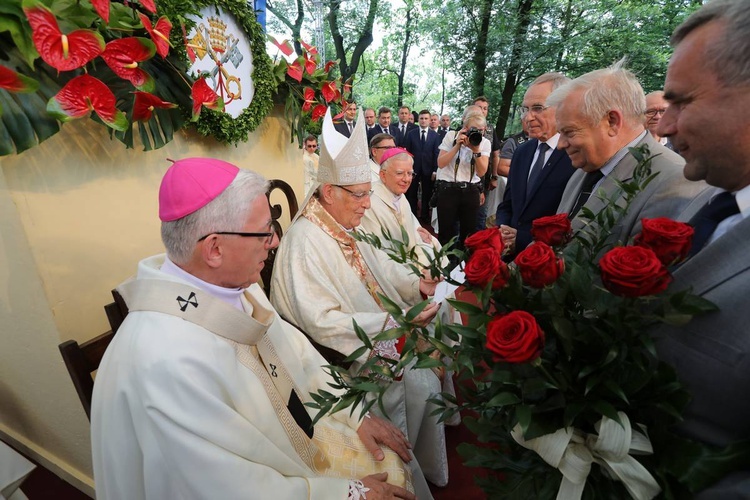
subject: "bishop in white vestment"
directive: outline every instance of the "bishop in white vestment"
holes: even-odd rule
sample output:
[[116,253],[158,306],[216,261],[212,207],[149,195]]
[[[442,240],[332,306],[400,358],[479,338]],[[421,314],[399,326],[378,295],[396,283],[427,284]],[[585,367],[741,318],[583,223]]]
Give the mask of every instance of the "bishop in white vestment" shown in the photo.
[[[278,244],[265,194],[268,184],[261,176],[218,160],[194,158],[174,162],[163,179],[159,199],[162,234],[168,254],[147,258],[139,264],[137,276],[118,287],[130,311],[106,352],[95,379],[91,424],[94,473],[97,497],[108,500],[169,499],[318,499],[403,498],[414,498],[409,471],[400,457],[410,460],[406,437],[393,425],[378,418],[341,412],[312,423],[313,411],[303,406],[318,389],[330,390],[329,377],[320,367],[325,362],[300,332],[279,317],[257,284],[268,251]],[[381,449],[375,442],[390,446]]]
[[[353,321],[372,337],[396,325],[377,295],[385,295],[406,310],[434,292],[435,283],[410,274],[404,266],[389,259],[385,253],[355,240],[349,233],[359,225],[370,205],[371,183],[365,142],[359,121],[351,137],[339,141],[328,117],[324,120],[318,182],[322,183],[285,234],[278,250],[271,286],[271,300],[281,316],[308,334],[318,343],[347,355],[363,345],[355,333]],[[388,416],[408,437],[424,477],[439,486],[446,485],[448,477],[444,427],[431,412],[427,400],[441,391],[441,381],[431,370],[406,370],[401,381],[394,381],[384,395]],[[421,472],[412,461],[415,488],[418,498],[431,498],[428,486],[421,480]],[[429,304],[414,321],[428,324],[438,312],[440,304]],[[380,354],[397,356],[395,341],[375,343],[375,348]],[[366,359],[366,354],[350,368],[355,374]]]

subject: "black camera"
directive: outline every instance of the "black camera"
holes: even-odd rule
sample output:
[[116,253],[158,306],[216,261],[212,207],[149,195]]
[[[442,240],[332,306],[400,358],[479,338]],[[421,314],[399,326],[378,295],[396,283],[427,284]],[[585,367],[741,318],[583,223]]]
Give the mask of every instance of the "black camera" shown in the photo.
[[465,134],[468,139],[469,143],[473,146],[478,146],[482,141],[483,137],[483,133],[479,131],[476,127],[470,127]]

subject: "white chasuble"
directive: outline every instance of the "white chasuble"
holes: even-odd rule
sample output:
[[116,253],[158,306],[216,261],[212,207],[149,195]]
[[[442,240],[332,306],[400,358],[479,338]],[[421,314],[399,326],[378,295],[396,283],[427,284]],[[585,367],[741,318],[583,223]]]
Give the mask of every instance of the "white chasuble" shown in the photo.
[[[382,332],[389,318],[341,249],[339,242],[306,217],[301,215],[287,230],[278,249],[271,285],[271,302],[282,317],[304,331],[319,343],[347,355],[363,345],[354,332],[353,321],[372,337]],[[425,476],[433,483],[441,486],[447,483],[448,476],[443,423],[428,414],[433,410],[425,401],[442,391],[440,381],[430,370],[412,370],[406,369],[402,380],[393,382],[385,394],[387,417],[406,434],[413,446],[413,451]],[[419,279],[405,270],[404,266],[393,261],[384,253],[364,243],[355,242],[356,249],[384,295],[406,310],[422,300],[419,290]],[[420,488],[420,472],[412,466],[416,493],[419,498],[431,498],[428,487]],[[352,373],[356,373],[366,358],[366,354],[351,366]]]
[[[183,281],[158,270],[165,257],[157,256],[140,262],[135,293],[124,284],[120,289],[132,308],[106,352],[96,377],[91,418],[93,460],[97,497],[109,499],[182,498],[195,499],[297,498],[346,499],[350,479],[360,479],[373,460],[360,452],[364,449],[356,433],[358,413],[341,412],[317,422],[312,440],[288,410],[291,390],[303,401],[310,401],[309,393],[328,387],[329,376],[319,368],[324,361],[301,333],[278,317],[257,284],[247,289],[243,301],[249,316]],[[149,293],[173,309],[151,308]],[[334,456],[352,458],[345,464]],[[340,472],[348,466],[351,476]],[[273,382],[278,374],[283,382]]]

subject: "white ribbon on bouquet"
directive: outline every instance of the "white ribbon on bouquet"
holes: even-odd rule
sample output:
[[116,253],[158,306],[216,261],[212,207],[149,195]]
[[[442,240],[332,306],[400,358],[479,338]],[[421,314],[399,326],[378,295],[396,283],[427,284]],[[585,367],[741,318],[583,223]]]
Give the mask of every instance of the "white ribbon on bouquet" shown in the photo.
[[632,498],[639,500],[650,500],[660,493],[661,489],[647,469],[629,454],[653,454],[653,449],[649,439],[645,433],[631,427],[629,419],[624,412],[618,412],[622,425],[611,419],[604,417],[594,425],[597,433],[589,434],[573,428],[562,428],[552,433],[528,440],[524,440],[520,425],[516,425],[511,432],[512,437],[522,446],[535,452],[550,465],[560,470],[563,476],[558,492],[557,500],[580,500],[593,462],[598,463],[613,479],[622,481]]

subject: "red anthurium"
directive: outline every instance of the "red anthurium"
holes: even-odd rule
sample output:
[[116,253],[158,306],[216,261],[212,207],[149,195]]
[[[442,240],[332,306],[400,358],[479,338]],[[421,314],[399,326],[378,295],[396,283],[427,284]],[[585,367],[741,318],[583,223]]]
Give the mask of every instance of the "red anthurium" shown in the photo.
[[156,47],[156,51],[162,58],[166,58],[170,47],[169,37],[172,28],[172,24],[166,16],[163,16],[158,19],[155,26],[152,26],[150,19],[145,15],[139,12],[140,19],[144,27],[149,34]]
[[88,74],[84,74],[71,80],[53,97],[48,101],[47,112],[64,122],[87,116],[92,110],[110,127],[116,130],[123,131],[127,129],[129,123],[124,113],[116,108],[116,97],[104,83]]
[[312,75],[316,69],[317,68],[317,64],[314,56],[310,56],[309,54],[305,54],[304,61],[305,59],[305,71],[310,75]]
[[139,0],[142,6],[152,13],[156,13],[156,8],[155,1],[153,0]]
[[306,51],[313,55],[317,55],[318,53],[317,48],[308,44],[301,40],[300,39],[300,44],[303,46]]
[[103,38],[95,31],[82,29],[74,31],[66,35],[61,32],[54,14],[46,7],[35,0],[24,0],[24,10],[32,30],[32,37],[35,46],[43,61],[60,71],[68,71],[82,67],[101,53],[105,47]]
[[138,63],[151,58],[155,53],[156,49],[154,44],[148,39],[136,37],[130,37],[114,40],[106,44],[105,50],[101,56],[114,73],[120,77],[129,81],[137,88],[144,91],[152,91],[155,85],[152,77],[139,67]]
[[0,66],[0,88],[7,90],[11,92],[22,93],[34,92],[38,89],[39,85],[37,81],[33,79],[20,74],[4,66]]
[[191,94],[193,100],[192,121],[196,121],[200,114],[202,106],[221,111],[224,109],[224,103],[222,98],[213,90],[209,86],[206,81],[205,77],[201,77],[200,79],[196,80],[192,87]]
[[301,111],[306,112],[311,109],[312,105],[316,103],[315,92],[312,88],[306,87],[304,90],[304,99],[305,101]]
[[268,39],[286,56],[290,56],[293,52],[293,48],[290,42],[286,39],[279,43],[273,36],[268,35]]
[[146,92],[136,91],[133,109],[133,120],[140,121],[147,121],[151,119],[153,111],[156,108],[166,109],[178,107],[173,103],[164,101],[155,95]]
[[110,0],[91,0],[92,5],[97,13],[107,24],[109,23],[110,5]]
[[327,108],[324,104],[319,104],[313,109],[311,119],[314,122],[316,122],[325,115]]
[[321,91],[326,102],[337,101],[341,98],[341,94],[337,86],[335,81],[328,81],[321,87]]
[[324,68],[324,72],[327,73],[339,62],[337,61],[331,60],[326,63]]
[[287,70],[287,74],[292,78],[301,83],[302,78],[303,74],[303,70],[300,64],[298,59],[293,64],[288,66]]

